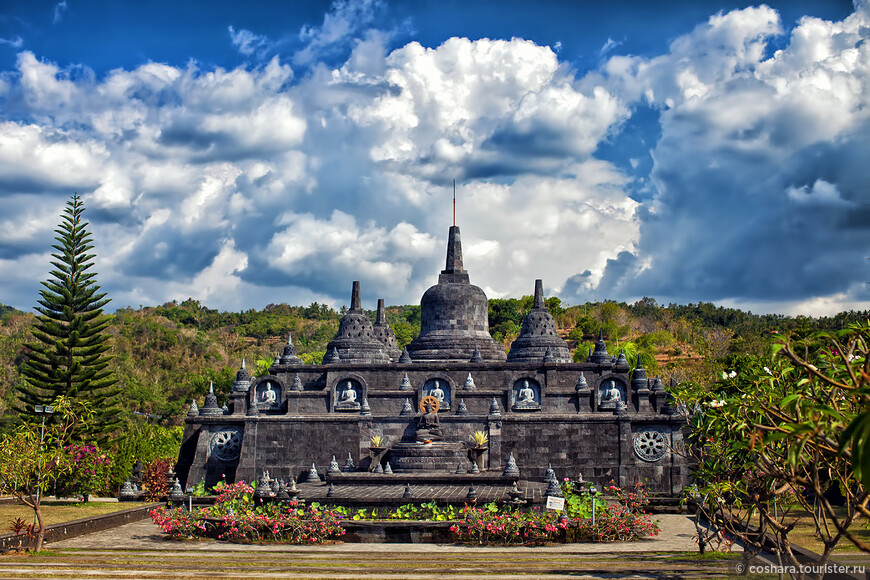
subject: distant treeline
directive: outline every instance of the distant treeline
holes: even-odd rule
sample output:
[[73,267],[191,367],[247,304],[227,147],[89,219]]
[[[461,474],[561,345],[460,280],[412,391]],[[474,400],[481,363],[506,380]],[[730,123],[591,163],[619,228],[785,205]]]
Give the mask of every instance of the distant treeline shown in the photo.
[[[318,362],[336,331],[343,311],[316,302],[306,306],[274,304],[241,312],[222,312],[190,299],[154,307],[121,308],[110,317],[112,366],[123,390],[124,411],[159,414],[177,425],[193,397],[201,402],[212,381],[219,396],[226,397],[243,356],[253,372],[264,372],[290,332],[298,352],[307,362]],[[730,357],[742,354],[758,354],[766,349],[770,332],[836,330],[854,322],[870,318],[870,311],[848,312],[822,318],[758,315],[709,303],[660,305],[648,297],[632,304],[608,301],[566,306],[556,297],[545,302],[578,361],[584,360],[600,331],[612,353],[624,350],[634,364],[639,359],[651,374],[660,373],[667,378],[704,380],[727,366]],[[15,385],[21,380],[19,370],[26,357],[34,315],[0,304],[0,414],[7,411],[13,398]],[[489,300],[490,333],[508,349],[520,331],[524,316],[533,306],[533,297]],[[388,306],[387,317],[401,347],[413,340],[420,331],[420,306]],[[367,312],[373,321],[376,312]]]

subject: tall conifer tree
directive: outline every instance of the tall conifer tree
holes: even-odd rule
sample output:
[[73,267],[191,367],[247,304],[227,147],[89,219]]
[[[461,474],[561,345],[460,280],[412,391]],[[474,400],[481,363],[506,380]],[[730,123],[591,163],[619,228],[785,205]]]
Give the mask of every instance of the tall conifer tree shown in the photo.
[[110,322],[101,309],[110,301],[95,282],[96,273],[88,271],[93,267],[92,238],[83,219],[84,205],[75,193],[67,203],[57,233],[49,281],[42,282],[43,288],[36,310],[39,314],[32,332],[36,341],[28,345],[30,354],[22,369],[26,384],[19,386],[20,413],[31,414],[35,404],[49,405],[60,395],[88,402],[97,415],[89,427],[90,435],[102,440],[118,426],[118,416],[116,379],[108,367],[111,357],[104,354],[109,348],[106,328]]

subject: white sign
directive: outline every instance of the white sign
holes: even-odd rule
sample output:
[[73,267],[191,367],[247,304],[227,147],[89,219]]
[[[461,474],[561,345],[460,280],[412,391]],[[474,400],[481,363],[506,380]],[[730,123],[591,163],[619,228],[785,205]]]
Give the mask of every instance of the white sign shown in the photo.
[[546,508],[552,510],[561,511],[564,509],[565,499],[552,496],[547,496]]

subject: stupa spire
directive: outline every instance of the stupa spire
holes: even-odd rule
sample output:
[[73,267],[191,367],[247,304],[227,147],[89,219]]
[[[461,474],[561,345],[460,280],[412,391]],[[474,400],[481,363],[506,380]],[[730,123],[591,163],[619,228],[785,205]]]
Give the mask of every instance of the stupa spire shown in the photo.
[[444,273],[459,273],[464,272],[461,246],[460,231],[459,227],[454,225],[450,227],[448,241],[446,267]]
[[351,303],[350,310],[361,310],[360,283],[359,281],[353,281]]
[[383,325],[381,324],[386,324],[385,309],[385,304],[384,299],[380,298],[382,299],[378,299],[377,307],[377,311],[376,324]]
[[543,295],[543,288],[541,279],[535,279],[534,301],[533,308],[538,309],[546,308]]

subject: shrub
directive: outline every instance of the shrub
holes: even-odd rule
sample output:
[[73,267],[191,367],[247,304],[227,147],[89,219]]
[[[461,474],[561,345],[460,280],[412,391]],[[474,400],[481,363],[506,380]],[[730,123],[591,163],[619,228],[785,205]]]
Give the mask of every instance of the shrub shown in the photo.
[[94,445],[80,445],[72,444],[65,447],[65,451],[70,455],[72,471],[57,482],[57,495],[64,496],[81,495],[85,501],[90,494],[105,493],[109,491],[111,460],[100,448]]
[[170,490],[167,477],[174,464],[174,459],[168,458],[154,459],[146,465],[142,472],[142,487],[146,501],[157,501],[166,496]]
[[215,487],[220,493],[213,506],[193,513],[178,509],[157,508],[151,512],[152,520],[173,539],[205,536],[211,528],[216,532],[218,538],[234,542],[271,541],[286,543],[320,543],[346,533],[339,523],[341,516],[334,511],[324,508],[316,503],[304,506],[295,502],[281,503],[267,502],[257,506],[254,500],[254,488],[242,481],[231,485],[224,484]]
[[460,541],[481,544],[538,544],[559,539],[568,527],[568,521],[559,522],[557,512],[543,512],[536,509],[527,512],[482,508],[467,506],[461,511],[464,521],[454,525],[450,528]]
[[170,538],[175,540],[193,538],[204,535],[207,530],[205,520],[198,515],[197,512],[189,512],[181,508],[170,509],[161,507],[153,510],[149,513],[153,521],[163,532],[168,534]]

